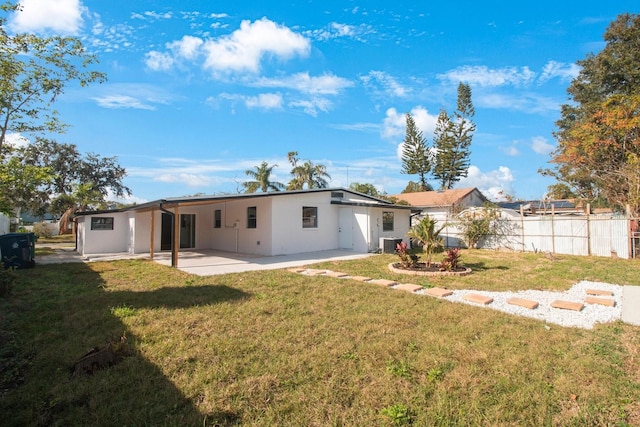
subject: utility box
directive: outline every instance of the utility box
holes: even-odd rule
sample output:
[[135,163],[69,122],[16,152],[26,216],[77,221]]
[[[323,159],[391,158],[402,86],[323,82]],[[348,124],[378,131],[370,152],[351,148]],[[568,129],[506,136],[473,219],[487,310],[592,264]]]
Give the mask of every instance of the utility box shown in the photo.
[[15,267],[16,268],[27,268],[35,266],[35,233],[9,233],[0,236],[0,261],[5,268]]
[[383,253],[393,254],[397,251],[396,250],[398,244],[402,243],[403,239],[401,238],[380,238],[379,246]]

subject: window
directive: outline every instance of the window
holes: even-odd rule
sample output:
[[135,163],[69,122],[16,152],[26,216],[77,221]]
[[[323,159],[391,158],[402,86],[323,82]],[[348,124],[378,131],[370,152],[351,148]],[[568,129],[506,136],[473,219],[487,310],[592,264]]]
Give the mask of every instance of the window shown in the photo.
[[114,230],[114,217],[91,217],[91,230]]
[[317,217],[317,207],[302,207],[302,222],[303,228],[318,228]]
[[394,213],[392,212],[382,212],[383,231],[393,231],[394,229]]
[[219,209],[214,211],[214,228],[221,228],[221,209],[220,211]]
[[254,207],[248,207],[247,210],[247,228],[257,228],[257,209],[254,205]]

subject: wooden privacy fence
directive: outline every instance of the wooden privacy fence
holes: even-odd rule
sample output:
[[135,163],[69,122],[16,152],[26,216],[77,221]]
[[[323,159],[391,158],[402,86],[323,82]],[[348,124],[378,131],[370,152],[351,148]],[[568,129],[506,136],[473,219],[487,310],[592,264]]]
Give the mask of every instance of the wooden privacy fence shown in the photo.
[[[491,249],[508,249],[518,251],[536,252],[540,251],[557,254],[588,255],[623,258],[627,259],[640,257],[640,234],[635,226],[638,220],[630,220],[623,217],[591,215],[569,216],[550,215],[538,216],[502,215],[498,222],[496,233],[481,239],[477,247]],[[459,230],[455,225],[455,219],[451,218],[439,236],[445,237],[445,246],[450,247],[466,246]]]

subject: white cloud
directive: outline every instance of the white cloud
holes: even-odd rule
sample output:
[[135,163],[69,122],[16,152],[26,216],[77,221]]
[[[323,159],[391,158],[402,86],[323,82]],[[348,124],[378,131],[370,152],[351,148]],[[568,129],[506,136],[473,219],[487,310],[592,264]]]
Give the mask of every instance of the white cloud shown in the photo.
[[294,89],[302,93],[313,94],[334,95],[338,94],[344,89],[354,85],[350,80],[330,74],[325,74],[314,78],[305,72],[296,74],[282,78],[262,78],[255,81],[253,85],[259,87],[278,87]]
[[107,84],[102,86],[98,89],[99,95],[92,98],[102,107],[107,108],[127,108],[147,110],[155,110],[157,104],[168,104],[174,96],[161,87],[144,84]]
[[156,108],[152,105],[145,103],[138,99],[134,97],[126,95],[107,95],[109,96],[97,97],[92,98],[97,102],[99,106],[106,108],[113,109],[121,109],[123,108],[128,109],[132,109],[155,110]]
[[574,63],[568,64],[555,61],[549,61],[543,68],[542,73],[539,79],[539,82],[542,83],[554,78],[559,78],[563,82],[569,81],[578,76],[581,69],[581,67]]
[[[402,139],[406,130],[406,113],[400,113],[394,108],[389,108],[386,112],[381,131],[381,137],[388,139]],[[437,120],[437,115],[433,115],[428,112],[428,110],[420,106],[416,106],[410,111],[418,128],[422,131],[425,138],[430,139],[435,127]]]
[[554,145],[547,142],[547,139],[541,136],[537,136],[532,138],[532,142],[531,147],[534,152],[538,154],[544,155],[548,155],[555,149]]
[[278,93],[266,93],[255,96],[247,96],[238,94],[222,93],[217,98],[211,97],[207,99],[207,103],[213,106],[216,106],[218,99],[229,101],[233,103],[239,102],[244,104],[248,108],[258,108],[266,110],[271,110],[282,109],[284,101],[282,95]]
[[286,27],[277,24],[265,18],[252,22],[246,20],[242,22],[240,28],[228,36],[213,40],[207,40],[203,47],[206,57],[204,67],[214,72],[226,72],[230,71],[241,72],[259,72],[261,59],[269,54],[282,59],[287,59],[295,55],[306,56],[310,50],[309,40]]
[[166,183],[178,183],[185,184],[190,187],[198,187],[209,186],[211,183],[211,178],[205,175],[196,174],[188,173],[166,173],[158,175],[153,180]]
[[331,109],[332,105],[331,101],[325,98],[321,97],[313,97],[310,99],[293,101],[288,104],[289,106],[294,107],[302,108],[305,113],[315,117],[317,116],[319,111],[327,112]]
[[528,113],[542,113],[559,111],[561,102],[533,93],[508,94],[488,93],[482,93],[474,96],[474,104],[480,107],[498,109],[508,109],[522,111]]
[[145,56],[145,63],[148,68],[154,71],[166,71],[172,68],[174,61],[173,57],[168,53],[161,52],[155,51],[149,51]]
[[309,37],[316,40],[323,41],[341,38],[348,38],[363,42],[365,41],[363,37],[368,34],[374,33],[373,28],[369,25],[365,24],[361,24],[357,26],[333,22],[325,28],[313,30],[305,31],[304,34]]
[[462,82],[472,85],[487,87],[492,87],[509,85],[518,87],[529,85],[534,81],[536,74],[527,67],[506,67],[498,69],[491,69],[486,66],[462,66],[437,76],[441,80],[456,84]]
[[510,145],[512,146],[505,147],[501,147],[501,151],[503,151],[506,155],[514,157],[520,155],[520,152],[515,145]]
[[24,147],[30,144],[30,140],[19,133],[7,133],[5,137],[5,143],[12,146],[17,148],[22,147]]
[[283,104],[283,99],[281,94],[269,93],[264,93],[257,96],[252,97],[248,97],[245,99],[245,103],[248,108],[277,109],[281,109]]
[[203,45],[204,41],[200,38],[186,35],[182,39],[169,43],[167,43],[167,47],[178,56],[191,60],[195,59],[198,56],[200,47]]
[[502,201],[506,200],[506,195],[513,195],[513,184],[515,180],[510,169],[505,166],[499,166],[498,170],[483,172],[476,166],[470,166],[468,170],[468,176],[461,179],[457,186],[460,188],[467,188],[476,187],[489,199],[493,201]]
[[83,23],[82,14],[85,9],[79,0],[19,0],[22,10],[13,14],[9,23],[9,27],[16,32],[38,32],[49,30],[59,34],[78,34]]
[[411,88],[403,86],[396,81],[391,75],[381,71],[371,71],[366,75],[361,77],[361,80],[365,86],[371,90],[379,96],[390,97],[388,96],[399,97],[406,97],[411,92]]

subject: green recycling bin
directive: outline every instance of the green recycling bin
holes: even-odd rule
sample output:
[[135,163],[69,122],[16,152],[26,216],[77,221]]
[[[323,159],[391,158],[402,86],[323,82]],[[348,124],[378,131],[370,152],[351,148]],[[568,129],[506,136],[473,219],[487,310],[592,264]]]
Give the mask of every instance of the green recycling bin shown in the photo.
[[0,261],[5,268],[27,268],[35,266],[35,233],[10,233],[8,234],[0,235]]

